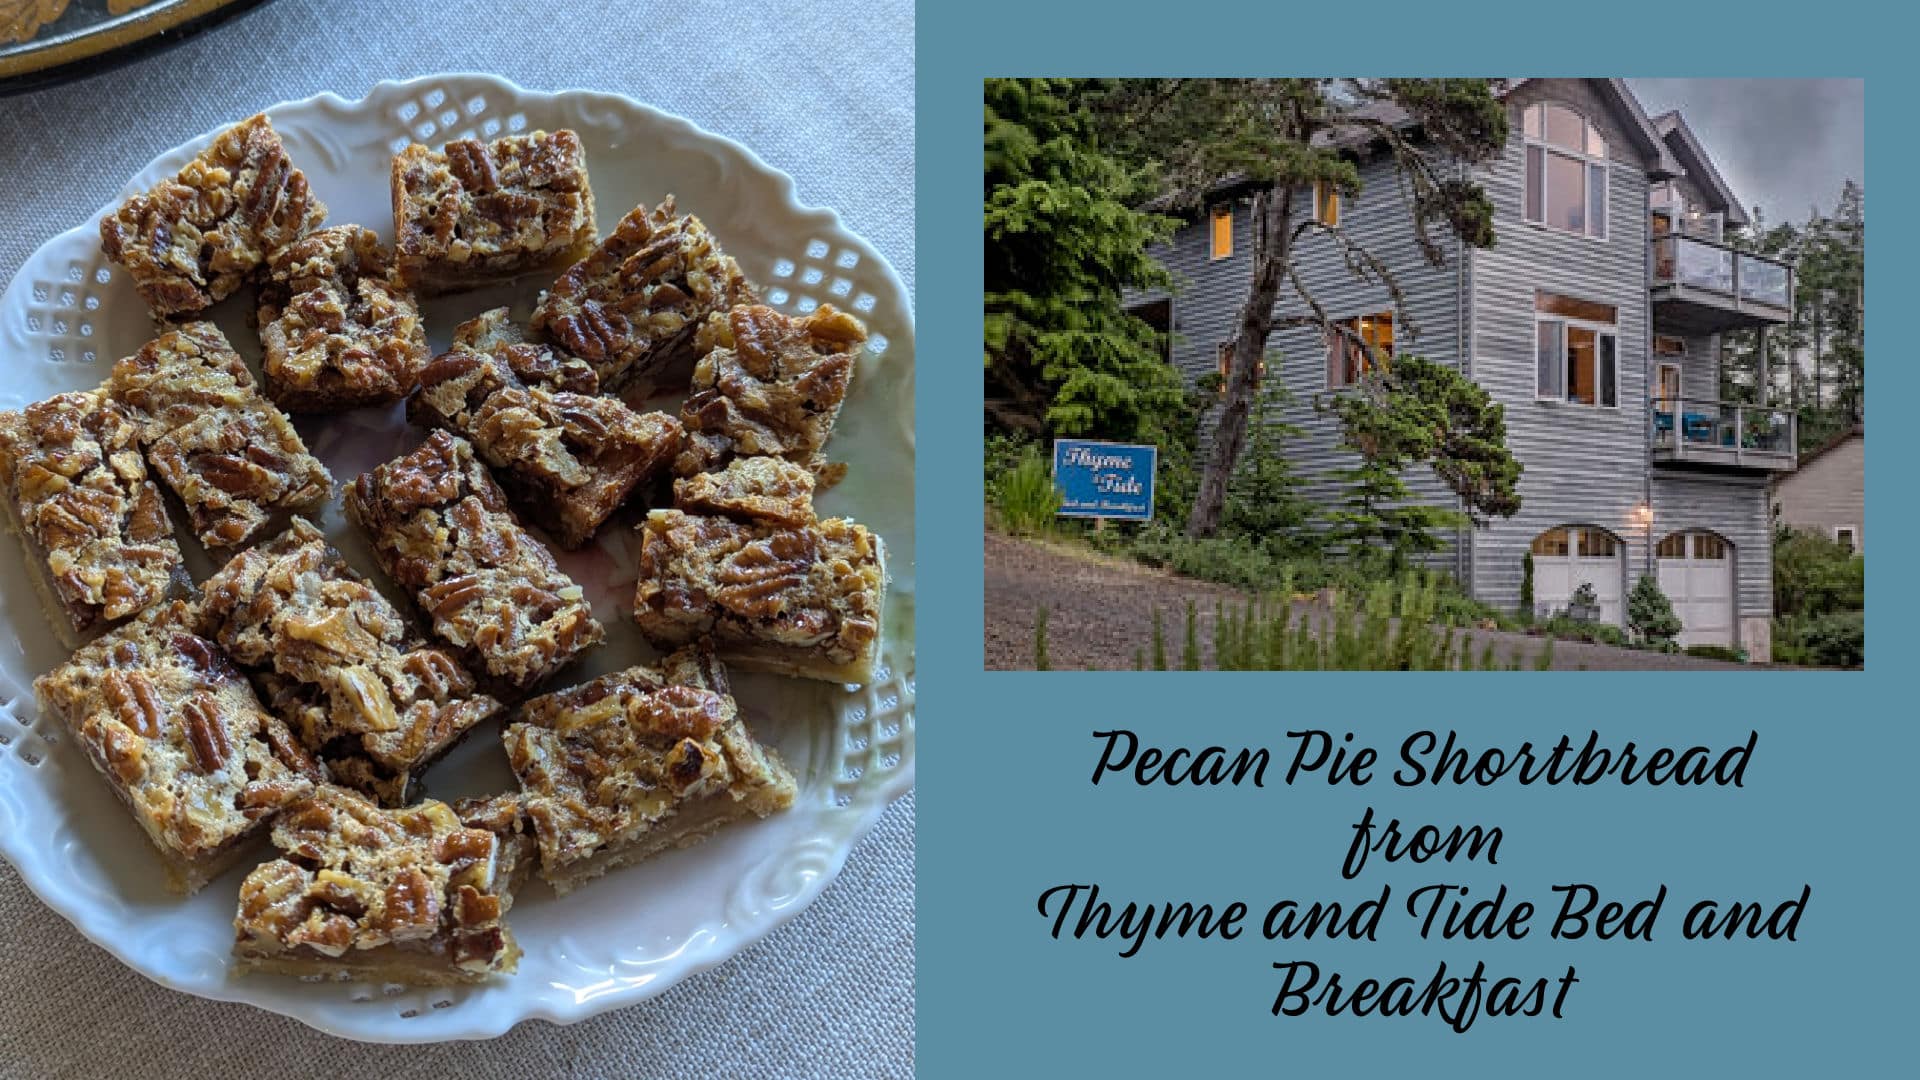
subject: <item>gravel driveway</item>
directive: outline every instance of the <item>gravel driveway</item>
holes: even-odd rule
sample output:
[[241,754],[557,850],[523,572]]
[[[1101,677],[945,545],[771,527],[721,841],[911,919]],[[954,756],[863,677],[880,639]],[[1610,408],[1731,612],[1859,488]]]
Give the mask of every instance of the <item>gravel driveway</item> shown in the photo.
[[[1032,542],[990,532],[985,535],[985,665],[990,671],[1033,668],[1034,618],[1040,605],[1049,608],[1049,658],[1053,669],[1132,669],[1135,651],[1150,651],[1154,609],[1162,610],[1170,662],[1177,663],[1184,636],[1184,611],[1190,598],[1198,608],[1199,640],[1210,667],[1213,613],[1217,601],[1232,606],[1245,603],[1249,594],[1237,588],[1194,580],[1073,547]],[[1670,654],[1561,640],[1554,643],[1554,670],[1639,670],[1740,669],[1752,666]],[[1503,664],[1518,656],[1527,668],[1545,645],[1544,639],[1501,631],[1468,631],[1476,658],[1489,638]]]

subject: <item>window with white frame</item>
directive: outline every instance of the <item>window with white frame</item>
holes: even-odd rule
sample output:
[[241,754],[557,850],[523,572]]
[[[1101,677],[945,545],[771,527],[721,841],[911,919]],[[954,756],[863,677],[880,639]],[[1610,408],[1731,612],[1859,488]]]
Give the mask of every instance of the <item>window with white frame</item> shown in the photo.
[[1536,318],[1537,398],[1611,408],[1618,406],[1620,371],[1614,307],[1542,291],[1536,293]]
[[1854,554],[1858,550],[1857,531],[1853,525],[1841,525],[1834,528],[1834,538],[1837,544],[1849,555]]
[[1601,239],[1606,238],[1608,173],[1606,141],[1595,126],[1579,113],[1561,104],[1541,103],[1526,108],[1523,121],[1526,167],[1525,219],[1564,231]]

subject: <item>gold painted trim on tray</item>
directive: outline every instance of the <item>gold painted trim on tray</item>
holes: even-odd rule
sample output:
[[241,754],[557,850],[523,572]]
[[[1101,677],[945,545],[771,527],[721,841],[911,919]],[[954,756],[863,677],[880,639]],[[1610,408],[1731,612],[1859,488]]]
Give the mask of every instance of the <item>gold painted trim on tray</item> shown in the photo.
[[24,46],[0,56],[0,79],[29,74],[97,57],[115,49],[135,44],[202,16],[232,5],[240,0],[176,0],[172,3],[148,5],[84,28],[46,36],[47,27],[42,28],[43,39],[30,40]]

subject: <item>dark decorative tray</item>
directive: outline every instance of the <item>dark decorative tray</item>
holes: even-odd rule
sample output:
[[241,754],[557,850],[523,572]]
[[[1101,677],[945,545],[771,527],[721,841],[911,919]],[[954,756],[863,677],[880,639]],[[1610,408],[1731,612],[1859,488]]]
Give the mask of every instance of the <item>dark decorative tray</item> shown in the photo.
[[[44,14],[61,6],[57,0],[0,0],[0,96],[96,73],[179,42],[197,32],[259,5],[265,0],[156,0],[115,14],[107,0],[70,0],[53,20],[40,24],[25,41],[14,41],[16,24],[39,23]],[[134,0],[113,0],[112,7],[124,9]]]

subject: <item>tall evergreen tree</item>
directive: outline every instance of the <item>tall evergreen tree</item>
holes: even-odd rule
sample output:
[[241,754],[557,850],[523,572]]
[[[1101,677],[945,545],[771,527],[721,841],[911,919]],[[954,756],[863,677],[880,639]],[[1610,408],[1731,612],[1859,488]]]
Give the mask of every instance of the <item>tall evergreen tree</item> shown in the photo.
[[1145,170],[1125,165],[1103,149],[1086,104],[1098,86],[1069,79],[988,79],[984,92],[985,370],[988,423],[1000,429],[1029,435],[1062,434],[1156,441],[1182,416],[1186,396],[1179,376],[1163,359],[1161,338],[1149,325],[1122,309],[1122,290],[1167,284],[1167,274],[1147,254],[1147,246],[1166,237],[1172,220],[1134,210],[1149,189]]
[[[1831,214],[1812,208],[1805,223],[1767,227],[1755,212],[1756,223],[1731,239],[1736,247],[1786,260],[1795,266],[1794,309],[1789,326],[1767,330],[1769,394],[1776,401],[1784,396],[1798,414],[1802,448],[1817,446],[1862,418],[1864,398],[1864,194],[1861,186],[1846,180]],[[1722,341],[1722,392],[1730,400],[1759,401],[1760,331],[1752,329],[1729,333]]]
[[[1342,444],[1360,455],[1359,464],[1339,474],[1350,486],[1343,507],[1329,515],[1335,525],[1330,538],[1347,544],[1382,544],[1396,556],[1436,550],[1440,543],[1433,530],[1514,515],[1522,504],[1516,488],[1523,468],[1505,447],[1504,409],[1484,389],[1450,366],[1405,354],[1363,376],[1356,393],[1338,395],[1320,405],[1342,422]],[[1459,511],[1412,502],[1402,474],[1407,467],[1424,461],[1460,501]]]
[[[1483,190],[1455,167],[1488,161],[1504,148],[1508,131],[1505,112],[1485,79],[1126,79],[1100,103],[1111,132],[1136,160],[1157,165],[1168,207],[1192,211],[1229,184],[1252,189],[1254,238],[1248,294],[1236,321],[1224,396],[1188,524],[1189,535],[1210,536],[1220,528],[1229,484],[1243,448],[1254,401],[1258,367],[1274,328],[1309,324],[1331,334],[1350,333],[1334,323],[1293,266],[1295,244],[1310,232],[1330,236],[1356,276],[1386,284],[1398,308],[1401,294],[1390,269],[1340,227],[1315,220],[1307,194],[1314,183],[1330,185],[1348,199],[1360,194],[1359,170],[1339,147],[1344,136],[1358,135],[1384,143],[1410,200],[1408,207],[1420,249],[1436,266],[1444,261],[1441,231],[1483,248],[1493,245],[1492,205]],[[1426,137],[1382,117],[1383,102],[1400,106]]]

